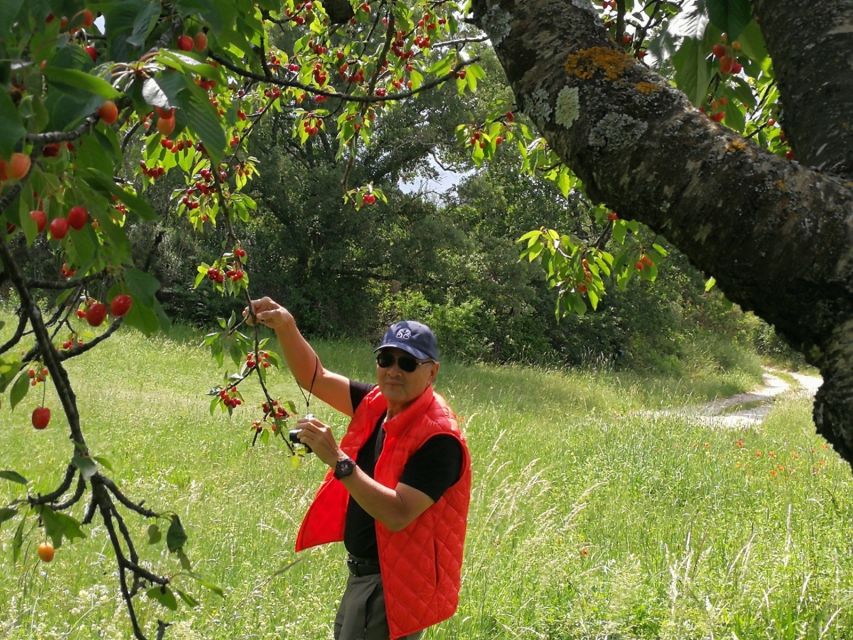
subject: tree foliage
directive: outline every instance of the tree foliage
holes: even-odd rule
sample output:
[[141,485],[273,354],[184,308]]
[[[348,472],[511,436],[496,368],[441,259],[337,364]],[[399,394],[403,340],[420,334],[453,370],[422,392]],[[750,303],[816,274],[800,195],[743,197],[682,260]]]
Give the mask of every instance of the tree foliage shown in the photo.
[[[193,286],[229,301],[206,341],[217,359],[230,358],[235,372],[210,387],[211,410],[231,411],[242,403],[241,384],[255,379],[266,396],[254,425],[255,438],[280,437],[294,404],[269,394],[265,371],[278,363],[256,332],[247,331],[239,311],[259,281],[269,287],[270,264],[258,271],[245,239],[278,232],[295,239],[281,263],[299,267],[306,282],[329,277],[363,281],[365,264],[374,279],[391,278],[382,267],[396,253],[418,251],[418,233],[431,234],[414,278],[429,278],[431,260],[444,270],[461,256],[431,252],[443,231],[439,213],[405,200],[392,186],[402,167],[419,162],[437,145],[434,130],[396,146],[398,128],[426,129],[395,103],[432,91],[472,92],[488,77],[478,53],[488,35],[520,104],[496,94],[453,130],[475,165],[495,160],[510,146],[524,170],[551,180],[578,221],[531,230],[520,238],[522,259],[539,263],[557,295],[557,316],[596,308],[608,291],[638,278],[652,281],[668,249],[636,220],[631,198],[613,195],[603,184],[621,177],[600,161],[590,170],[584,160],[631,147],[650,129],[647,121],[627,117],[600,95],[596,122],[585,121],[583,83],[617,79],[639,67],[670,75],[707,119],[730,127],[727,152],[739,154],[750,140],[772,153],[793,157],[779,124],[780,95],[762,35],[745,0],[706,0],[707,23],[699,13],[687,17],[694,33],[684,36],[670,30],[683,2],[603,2],[593,18],[592,7],[560,6],[566,27],[594,31],[594,45],[566,52],[560,72],[573,79],[547,86],[517,75],[557,45],[543,38],[534,56],[513,48],[523,30],[517,15],[543,3],[443,2],[215,0],[104,0],[84,4],[75,0],[13,0],[0,6],[0,209],[0,285],[10,291],[18,311],[12,335],[0,348],[0,386],[12,409],[40,385],[55,385],[73,446],[66,470],[54,491],[37,495],[18,471],[4,470],[1,478],[21,486],[21,496],[0,512],[14,529],[15,556],[33,526],[42,526],[56,547],[82,535],[97,514],[104,520],[135,638],[145,638],[145,623],[137,619],[133,599],[142,592],[171,610],[196,601],[173,576],[219,590],[195,572],[183,549],[187,537],[178,515],[152,510],[126,496],[110,477],[111,464],[88,449],[65,360],[83,355],[125,324],[150,334],[165,323],[154,262],[168,226],[210,235],[193,273]],[[146,569],[124,521],[128,511],[152,520],[148,541],[166,545],[184,570],[164,577]],[[363,245],[329,242],[350,222],[328,215],[322,205],[332,192],[355,211],[380,213],[362,223],[367,234],[383,229]],[[653,75],[636,75],[637,102],[651,120],[658,95],[677,95]],[[526,214],[509,196],[506,209],[491,219],[497,234],[513,228],[509,221]],[[566,129],[583,122],[590,144],[572,146],[553,130],[554,123]],[[291,154],[289,163],[262,162],[271,147]],[[276,226],[255,228],[259,205],[267,209]],[[476,226],[480,214],[460,204],[454,211]],[[291,216],[292,209],[314,207],[314,216]],[[33,416],[34,428],[48,426],[43,413]],[[68,514],[89,495],[80,518]],[[448,324],[464,325],[465,306]],[[450,297],[443,309],[455,313]]]

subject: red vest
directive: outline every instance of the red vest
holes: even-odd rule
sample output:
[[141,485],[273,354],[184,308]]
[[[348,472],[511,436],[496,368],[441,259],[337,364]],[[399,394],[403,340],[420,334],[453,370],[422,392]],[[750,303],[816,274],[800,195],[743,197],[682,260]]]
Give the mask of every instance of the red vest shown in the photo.
[[[462,476],[439,499],[403,530],[394,533],[379,522],[375,522],[387,617],[392,639],[413,633],[451,617],[457,608],[471,484],[470,454],[454,415],[444,400],[429,387],[406,409],[385,423],[386,435],[383,448],[375,467],[375,480],[388,487],[395,488],[408,459],[430,437],[440,433],[453,435],[460,441],[463,451]],[[345,520],[349,494],[343,484],[335,479],[330,469],[304,519],[296,540],[297,551],[321,544],[343,540]],[[377,386],[361,401],[339,447],[354,460],[388,405]]]

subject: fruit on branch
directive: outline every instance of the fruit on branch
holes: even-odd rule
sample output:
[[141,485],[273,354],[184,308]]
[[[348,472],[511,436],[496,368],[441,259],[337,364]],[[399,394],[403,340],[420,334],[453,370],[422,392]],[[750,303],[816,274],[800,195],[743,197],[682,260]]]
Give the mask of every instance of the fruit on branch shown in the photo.
[[110,312],[113,317],[122,317],[129,311],[133,303],[133,300],[131,296],[127,294],[119,294],[113,298],[110,304]]
[[82,19],[81,17],[82,27],[89,27],[93,25],[95,18],[93,13],[90,9],[83,9],[81,13]]
[[69,226],[67,219],[60,217],[51,221],[49,228],[51,237],[55,240],[62,240],[67,234]]
[[17,152],[12,154],[7,167],[7,173],[8,177],[15,180],[19,180],[27,175],[31,166],[31,159],[29,155]]
[[38,545],[37,552],[38,556],[43,562],[47,563],[51,562],[54,557],[55,551],[54,546],[49,542],[43,542]]
[[115,103],[111,100],[107,100],[100,106],[98,113],[100,119],[109,125],[113,124],[117,120],[118,114],[118,109]]
[[107,313],[106,305],[100,302],[95,302],[90,306],[86,312],[85,318],[89,325],[95,327],[99,326],[103,323]]
[[96,62],[98,57],[98,53],[95,47],[90,45],[89,45],[85,47],[85,52],[89,55],[93,62]]
[[34,409],[31,416],[31,421],[34,428],[38,430],[41,430],[47,427],[51,418],[51,412],[49,408],[42,406]]
[[191,51],[194,46],[194,41],[192,37],[186,34],[182,34],[182,35],[178,37],[177,44],[178,48],[184,51]]
[[68,225],[69,225],[76,230],[81,230],[89,218],[87,210],[81,206],[74,206],[69,210],[67,218]]
[[41,210],[34,210],[29,213],[31,218],[36,224],[38,233],[41,233],[45,228],[47,224],[47,220],[45,212]]
[[198,51],[203,52],[207,50],[208,44],[208,37],[204,31],[200,31],[195,34],[193,40],[195,49]]
[[170,135],[174,131],[175,125],[175,120],[174,116],[168,118],[160,116],[157,121],[157,128],[161,135],[166,136]]

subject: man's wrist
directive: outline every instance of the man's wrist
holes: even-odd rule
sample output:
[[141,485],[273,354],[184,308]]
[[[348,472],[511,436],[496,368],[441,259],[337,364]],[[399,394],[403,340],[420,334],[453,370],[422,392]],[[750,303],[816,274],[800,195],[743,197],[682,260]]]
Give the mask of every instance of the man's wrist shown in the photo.
[[336,479],[341,480],[353,474],[356,464],[350,457],[343,453],[338,459],[333,467],[333,474]]

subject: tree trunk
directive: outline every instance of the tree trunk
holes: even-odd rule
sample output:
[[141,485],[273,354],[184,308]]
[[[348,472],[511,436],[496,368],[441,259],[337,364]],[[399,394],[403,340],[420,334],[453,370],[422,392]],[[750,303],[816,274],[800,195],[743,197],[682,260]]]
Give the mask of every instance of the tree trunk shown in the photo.
[[[799,93],[784,103],[800,155],[819,169],[771,155],[734,132],[710,121],[664,79],[616,48],[587,0],[474,0],[474,18],[488,34],[520,105],[559,155],[584,182],[589,195],[629,218],[640,220],[668,238],[700,269],[714,276],[728,298],[767,321],[824,374],[824,384],[816,398],[814,415],[818,430],[853,466],[853,190],[850,175],[851,139],[849,93],[839,94],[850,82],[847,61],[821,66],[821,93],[807,106]],[[809,86],[812,72],[802,59],[816,56],[786,41],[787,51],[778,72],[789,88]],[[835,19],[845,11],[814,12],[814,4],[797,0],[789,12],[801,11],[799,19],[761,21],[764,29],[792,29],[804,22]],[[809,33],[831,33],[824,45],[849,56],[853,31],[848,24],[821,24]],[[843,131],[841,149],[827,149],[828,140]],[[781,42],[785,34],[766,33],[767,42]],[[779,1],[756,2],[769,12]],[[832,3],[849,7],[852,0]],[[830,102],[825,113],[819,105]]]

